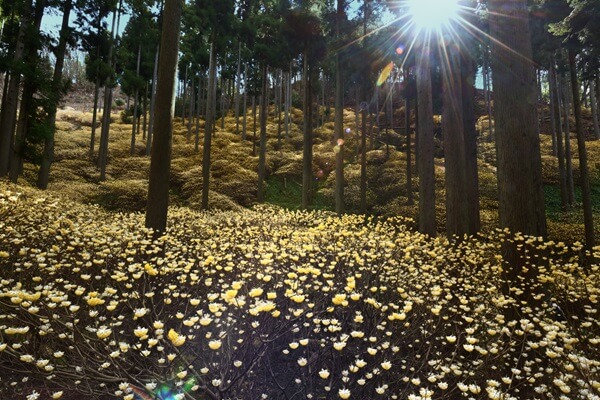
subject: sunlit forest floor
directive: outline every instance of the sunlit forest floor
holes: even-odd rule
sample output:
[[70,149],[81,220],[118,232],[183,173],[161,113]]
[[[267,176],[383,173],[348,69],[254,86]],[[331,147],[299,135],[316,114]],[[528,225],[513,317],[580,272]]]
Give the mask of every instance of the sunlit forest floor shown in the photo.
[[[268,205],[255,205],[258,156],[252,154],[252,118],[248,122],[248,141],[242,142],[233,117],[218,121],[212,156],[211,212],[200,212],[201,160],[180,121],[176,121],[171,183],[172,197],[168,234],[156,240],[143,226],[149,164],[144,141],[138,138],[135,157],[129,155],[131,125],[121,123],[118,115],[111,127],[108,179],[102,183],[89,152],[91,114],[65,110],[59,114],[56,161],[47,193],[31,188],[38,168],[27,163],[21,185],[0,184],[0,393],[2,398],[111,399],[292,399],[446,399],[469,398],[512,399],[592,399],[600,397],[600,267],[584,255],[580,241],[583,236],[579,206],[563,214],[557,205],[556,172],[549,135],[541,135],[551,241],[516,236],[494,229],[497,220],[493,145],[487,141],[486,120],[480,119],[480,189],[484,235],[457,243],[421,235],[413,229],[416,207],[407,205],[405,152],[379,143],[368,155],[370,217],[351,214],[338,217],[328,210],[332,202],[334,151],[331,121],[315,131],[315,211],[299,212],[302,157],[301,112],[296,109],[289,139],[283,130],[279,149],[277,125],[270,119],[268,126]],[[345,122],[351,133],[346,136],[346,199],[350,212],[358,207],[359,179],[354,113],[346,111]],[[502,244],[516,241],[525,269],[533,275],[508,288],[503,274]],[[588,141],[596,201],[599,197],[600,142]],[[443,158],[436,159],[439,227],[444,225]]]
[[[145,209],[149,160],[145,155],[145,140],[138,136],[134,157],[130,155],[131,125],[122,123],[120,115],[114,114],[114,122],[111,126],[107,180],[99,183],[99,172],[95,165],[97,150],[93,159],[88,156],[92,114],[63,109],[59,114],[56,156],[49,187],[52,192],[89,204],[98,204],[110,210],[141,211]],[[237,210],[255,204],[257,189],[258,142],[254,150],[253,117],[247,119],[248,135],[244,142],[236,131],[235,119],[231,112],[223,121],[217,120],[212,152],[210,207],[214,209]],[[367,200],[370,214],[380,216],[399,216],[415,219],[417,215],[418,179],[414,162],[414,134],[413,139],[413,188],[414,205],[407,205],[406,164],[406,141],[404,133],[378,132],[375,127],[375,139],[367,154],[368,193]],[[281,140],[272,107],[267,127],[267,202],[290,209],[298,209],[301,201],[302,163],[302,110],[293,109],[293,118],[288,138],[281,124]],[[561,211],[558,184],[558,160],[552,155],[549,118],[541,126],[543,172],[550,239],[570,243],[583,239],[583,215],[578,186],[578,161],[576,141],[572,133],[573,164],[577,203],[566,212]],[[200,125],[200,152],[195,151],[195,126],[192,126],[192,137],[187,141],[188,129],[177,118],[175,127],[171,181],[171,203],[199,210],[202,184],[201,170],[203,121]],[[315,129],[313,207],[317,209],[332,209],[335,159],[332,120]],[[497,226],[497,203],[494,144],[488,141],[488,122],[485,116],[476,123],[481,136],[478,143],[481,217],[484,232],[489,232]],[[358,151],[359,139],[354,111],[344,110],[344,126],[350,130],[345,139],[345,199],[347,212],[357,212],[360,204],[360,171]],[[600,236],[600,141],[588,140],[587,145],[593,196],[596,231]],[[436,189],[438,227],[442,233],[445,225],[445,203],[443,144],[436,138]],[[35,181],[37,166],[26,164],[25,180],[32,185]],[[395,121],[404,121],[404,109],[398,109],[394,116]],[[586,132],[590,130],[589,111],[584,110]]]

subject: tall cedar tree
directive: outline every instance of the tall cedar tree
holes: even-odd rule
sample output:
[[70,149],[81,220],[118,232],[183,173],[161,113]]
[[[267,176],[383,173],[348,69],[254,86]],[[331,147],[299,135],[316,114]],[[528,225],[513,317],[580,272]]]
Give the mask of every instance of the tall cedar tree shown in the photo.
[[[492,38],[492,66],[494,81],[494,115],[496,126],[496,144],[499,211],[499,220],[501,228],[507,228],[514,233],[520,232],[527,235],[546,236],[546,224],[541,169],[540,142],[536,131],[537,121],[536,101],[537,97],[536,78],[533,64],[531,63],[532,55],[528,5],[526,0],[490,0],[490,30]],[[507,242],[503,249],[507,268],[503,270],[509,286],[515,283],[522,277],[524,261],[518,256],[516,244]]]
[[179,47],[180,30],[183,0],[166,0],[164,9],[161,39],[161,51],[159,57],[159,73],[157,85],[157,97],[155,109],[155,132],[152,148],[147,206],[145,223],[147,228],[151,228],[160,233],[166,231],[169,189],[169,180],[172,148],[174,89]]

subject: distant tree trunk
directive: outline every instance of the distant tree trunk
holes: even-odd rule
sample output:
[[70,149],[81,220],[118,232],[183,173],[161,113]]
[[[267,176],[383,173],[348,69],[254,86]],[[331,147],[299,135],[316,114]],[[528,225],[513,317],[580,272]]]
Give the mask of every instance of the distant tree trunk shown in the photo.
[[[10,160],[10,165],[9,178],[13,183],[17,183],[18,177],[21,174],[23,161],[22,157],[29,128],[30,121],[30,117],[33,112],[34,95],[38,88],[36,80],[29,77],[24,81],[21,100],[18,123]],[[39,0],[35,2],[33,27],[35,32],[28,32],[39,36],[42,19],[47,2],[46,0]],[[40,47],[37,40],[33,41],[28,44],[26,39],[25,60],[26,64],[30,67],[39,62],[38,52]]]
[[37,183],[38,188],[46,190],[48,184],[51,164],[53,161],[56,124],[56,116],[63,77],[63,72],[67,46],[67,42],[70,33],[69,24],[69,20],[72,7],[72,0],[66,0],[63,6],[63,15],[59,41],[56,53],[56,62],[54,68],[54,73],[52,82],[53,94],[57,97],[52,99],[52,102],[48,111],[48,125],[50,129],[50,135],[44,140],[44,148]]
[[[10,159],[13,145],[17,111],[19,99],[19,87],[21,80],[20,72],[11,73],[5,100],[3,100],[3,105],[0,116],[0,176],[4,176],[8,174],[10,169]],[[23,60],[25,45],[25,37],[30,24],[32,4],[31,0],[24,1],[24,9],[23,13],[20,17],[20,25],[17,37],[17,41],[13,55],[13,62],[17,65]]]
[[[532,57],[531,39],[529,25],[529,13],[526,0],[490,0],[490,28],[492,39],[492,67],[494,83],[494,115],[496,134],[497,169],[500,228],[507,228],[513,233],[519,232],[527,235],[546,236],[546,226],[542,179],[539,137],[536,132],[537,114],[536,103],[527,100],[536,97],[536,79],[533,65],[530,61]],[[503,256],[506,263],[504,273],[507,285],[502,289],[506,290],[534,272],[531,268],[525,273],[525,261],[519,254],[516,245],[507,242],[503,249]],[[526,291],[522,297],[528,299]]]
[[182,126],[185,126],[186,112],[187,91],[188,81],[188,65],[186,65],[185,70],[183,83],[182,88],[182,104],[181,108]]
[[484,93],[486,109],[488,116],[488,142],[492,142],[493,138],[492,116],[491,97],[491,89],[489,67],[489,53],[487,45],[484,45],[483,66]]
[[154,229],[158,233],[162,233],[166,230],[169,188],[169,181],[172,145],[173,119],[173,109],[175,78],[178,58],[180,30],[183,0],[166,1],[163,17],[163,27],[161,37],[161,51],[159,61],[159,75],[157,83],[157,101],[155,113],[156,131],[152,148],[149,182],[148,197],[145,222],[146,227]]
[[[361,107],[361,118],[360,139],[361,137],[360,146],[360,212],[365,215],[367,211],[367,163],[366,159],[367,149],[367,125],[368,111],[367,107]],[[365,99],[367,95],[367,83],[363,82],[362,98]],[[367,79],[365,75],[363,79]]]
[[[473,235],[479,232],[481,224],[480,219],[479,192],[479,182],[477,158],[477,137],[475,107],[475,74],[476,68],[475,61],[468,53],[464,58],[462,71],[462,97],[465,149],[466,164],[465,162],[466,174],[467,208],[468,220],[468,234]],[[474,41],[468,41],[466,46],[472,46]]]
[[277,104],[278,136],[278,148],[281,152],[282,148],[282,114],[284,90],[283,91],[284,82],[283,71],[281,68],[279,71],[278,99]]
[[151,150],[154,127],[155,117],[155,108],[157,88],[158,72],[159,51],[160,45],[157,45],[155,55],[153,75],[152,86],[152,91],[150,105],[150,118],[147,138],[146,143],[146,156],[150,155]]
[[186,139],[188,143],[191,141],[192,131],[192,126],[194,118],[195,100],[196,96],[195,93],[195,78],[193,75],[190,79],[190,86],[189,107],[187,137]]
[[594,80],[590,80],[590,101],[591,111],[593,119],[593,123],[594,131],[596,139],[600,139],[600,131],[598,111],[597,102],[596,92],[596,88]]
[[[553,124],[553,129],[556,135],[556,139],[557,151],[556,155],[558,159],[559,169],[559,183],[561,199],[561,210],[566,211],[568,203],[567,184],[565,165],[565,161],[563,145],[563,135],[562,126],[559,122],[558,124]],[[557,87],[557,78],[554,59],[553,58],[549,72],[549,78],[551,99],[552,111],[552,121],[560,121],[560,102]]]
[[[410,115],[411,117],[411,106],[410,97],[406,94],[405,101],[405,130],[407,139],[406,140],[406,157],[407,161],[406,166],[407,183],[406,181],[407,201],[408,206],[414,204],[412,181],[412,165],[411,132]],[[405,69],[405,82],[408,82],[410,75],[409,69]],[[404,91],[407,93],[409,91]]]
[[247,105],[248,83],[248,68],[247,63],[244,68],[244,79],[245,81],[244,86],[243,105],[242,128],[242,142],[246,141],[247,129]]
[[195,134],[194,132],[195,138],[195,152],[198,153],[199,151],[199,146],[200,138],[199,134],[200,128],[201,104],[202,92],[202,77],[198,75],[198,86],[196,94],[195,105]]
[[221,91],[220,102],[221,122],[221,129],[224,130],[225,126],[224,124],[225,120],[226,113],[225,102],[225,81],[223,76],[221,76]]
[[[343,161],[345,144],[344,143],[343,119],[344,101],[344,88],[342,70],[341,55],[337,52],[335,58],[335,74],[336,78],[335,95],[334,139],[336,148],[335,163],[335,185],[334,189],[335,203],[335,212],[341,215],[344,211],[344,168]],[[337,0],[336,31],[336,39],[341,40],[341,26],[345,19],[345,0]]]
[[215,89],[216,85],[216,66],[215,33],[212,34],[210,53],[209,71],[207,106],[205,125],[205,131],[203,149],[202,180],[203,186],[201,208],[207,211],[209,204],[210,176],[211,157],[211,143],[213,132],[213,128],[215,117],[215,113],[216,93]]
[[241,70],[241,41],[238,46],[238,61],[236,74],[235,81],[236,85],[235,94],[235,110],[236,130],[236,134],[239,134],[239,122],[240,124],[239,117],[240,98]]
[[142,126],[142,139],[146,141],[147,135],[147,110],[148,88],[148,83],[146,82],[144,90],[144,95],[142,101],[142,121],[143,119]]
[[252,156],[256,156],[256,145],[257,125],[257,114],[256,99],[256,95],[254,95],[253,98],[252,102],[253,118],[253,129],[252,150]]
[[[103,114],[103,116],[98,164],[100,171],[100,181],[106,180],[106,170],[108,155],[108,147],[112,105],[113,93],[114,77],[110,77],[105,87]],[[108,58],[111,69],[111,74],[114,73],[115,66],[113,58],[114,52],[114,42],[118,35],[119,23],[116,24],[116,30],[115,27],[115,16],[120,22],[120,15],[123,0],[120,0],[118,10],[113,15],[112,27],[111,31],[114,37],[110,44]]]
[[[100,85],[100,46],[98,46],[96,52],[96,57],[97,63],[94,96],[94,100],[92,122],[90,142],[90,150],[89,157],[93,159],[94,153],[95,144],[96,136],[96,131],[98,108]],[[101,15],[102,14],[98,13],[98,17],[96,23],[96,29],[100,31],[102,24]]]
[[312,190],[312,160],[313,156],[312,151],[313,140],[312,127],[312,101],[311,74],[308,58],[308,51],[306,48],[303,55],[304,63],[303,71],[304,83],[304,127],[303,150],[303,174],[302,197],[302,209],[307,210],[311,202]]
[[446,232],[449,238],[455,235],[461,237],[469,231],[467,186],[466,179],[466,160],[463,112],[463,98],[461,76],[461,63],[456,45],[450,44],[445,44],[447,54],[443,76],[443,115],[442,119],[443,129],[446,197]]
[[416,75],[418,103],[418,152],[419,194],[419,232],[432,236],[436,236],[435,187],[434,148],[434,134],[430,61],[430,53],[431,45],[427,38],[417,56]]
[[571,139],[570,124],[570,111],[568,89],[568,81],[566,77],[564,77],[558,81],[561,90],[563,101],[563,113],[565,132],[566,171],[567,191],[568,204],[573,206],[575,192],[574,187],[574,183],[572,161]]
[[589,175],[589,171],[587,163],[587,152],[585,144],[585,135],[583,131],[581,108],[579,93],[579,85],[576,67],[576,54],[573,49],[569,49],[568,56],[572,90],[573,96],[573,103],[575,114],[577,141],[578,145],[579,161],[580,176],[582,195],[585,231],[586,248],[591,251],[595,244],[590,182]]
[[[134,107],[132,129],[130,151],[130,155],[133,156],[135,152],[136,137],[137,129],[139,123],[138,118],[138,107],[139,89],[136,87],[134,94]],[[141,44],[138,45],[137,65],[136,72],[136,76],[139,77],[139,73],[141,60]]]
[[257,201],[261,203],[264,202],[265,197],[264,188],[265,175],[266,153],[266,146],[267,142],[266,131],[268,107],[267,108],[268,98],[267,93],[268,67],[264,61],[261,70],[262,68],[262,86],[261,93],[260,116],[260,141],[259,152],[258,175],[258,192]]

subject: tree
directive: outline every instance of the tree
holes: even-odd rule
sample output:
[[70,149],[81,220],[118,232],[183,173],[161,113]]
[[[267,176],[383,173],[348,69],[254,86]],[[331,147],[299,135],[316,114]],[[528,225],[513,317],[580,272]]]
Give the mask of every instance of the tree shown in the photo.
[[339,214],[344,213],[344,177],[343,164],[344,150],[343,127],[344,89],[342,72],[341,57],[341,41],[342,37],[341,28],[346,19],[345,6],[346,8],[345,0],[337,0],[336,25],[336,29],[337,49],[335,57],[335,75],[336,79],[335,94],[335,116],[334,135],[336,155],[335,168],[335,211]]
[[157,100],[155,110],[155,131],[151,157],[150,174],[145,224],[159,233],[166,231],[169,189],[169,181],[172,145],[174,89],[179,47],[180,30],[183,0],[166,0],[163,19],[163,25],[161,37],[161,50],[159,58],[159,73],[157,85]]
[[[19,70],[13,70],[11,74],[6,93],[3,99],[3,105],[0,116],[0,176],[4,176],[8,174],[10,167],[10,161],[11,151],[14,141],[14,133],[16,122],[19,92],[19,87],[21,80],[21,74]],[[27,31],[31,23],[32,0],[25,0],[19,4],[22,8],[19,9],[20,19],[20,23],[15,47],[12,58],[13,68],[17,67],[21,64],[24,57],[25,49],[25,40]]]
[[[499,215],[500,228],[508,228],[511,232],[537,236],[546,236],[546,225],[541,170],[541,162],[539,138],[536,131],[537,117],[535,101],[531,100],[537,98],[536,81],[534,67],[531,62],[532,51],[527,0],[489,0],[490,30],[492,38],[492,67],[494,83],[494,112],[496,139]],[[505,271],[506,280],[514,283],[522,273],[522,260],[518,259],[516,245],[506,245],[505,250],[505,257],[508,267]]]
[[62,24],[59,36],[59,42],[56,51],[56,62],[54,68],[54,73],[52,83],[52,95],[48,117],[49,135],[45,138],[44,145],[43,156],[38,176],[37,184],[39,188],[46,189],[48,185],[51,164],[54,156],[54,143],[56,115],[59,101],[60,101],[60,93],[62,93],[64,84],[63,79],[63,69],[67,47],[69,37],[72,31],[69,27],[69,21],[73,4],[72,0],[64,0],[63,7],[63,15]]
[[431,37],[422,38],[421,47],[417,56],[416,73],[418,125],[418,159],[417,157],[419,180],[419,211],[418,216],[420,232],[432,236],[436,236],[435,187],[433,113],[431,77]]

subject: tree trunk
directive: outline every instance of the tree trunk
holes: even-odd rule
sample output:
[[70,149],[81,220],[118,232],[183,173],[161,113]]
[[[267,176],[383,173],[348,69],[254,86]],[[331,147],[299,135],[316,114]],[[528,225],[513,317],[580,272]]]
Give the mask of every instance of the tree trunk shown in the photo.
[[305,50],[303,55],[304,61],[303,73],[304,81],[304,126],[303,149],[303,174],[302,197],[302,209],[306,210],[310,206],[312,191],[312,147],[313,143],[312,126],[312,98],[310,70],[308,59],[308,50]]
[[[111,113],[113,93],[114,77],[110,77],[105,87],[104,103],[102,127],[98,162],[100,170],[100,181],[104,181],[106,178],[106,170],[108,155],[108,145],[111,117]],[[111,31],[115,38],[110,42],[108,60],[111,67],[111,74],[114,73],[115,65],[113,54],[114,54],[114,42],[118,36],[119,23],[116,24],[116,31],[115,28],[115,18],[120,21],[120,15],[123,0],[120,0],[118,9],[113,16],[112,27]]]
[[175,78],[177,66],[181,18],[183,1],[166,1],[163,17],[163,27],[161,37],[161,51],[159,59],[159,75],[157,83],[157,101],[155,113],[156,132],[152,149],[147,207],[145,222],[146,227],[154,229],[158,233],[162,233],[166,230],[168,203],[173,124],[173,109]]
[[[563,135],[562,126],[559,122],[558,124],[553,124],[553,129],[556,135],[557,153],[559,168],[559,182],[561,201],[561,210],[566,211],[568,203],[567,184],[565,165],[565,161],[563,145]],[[560,102],[557,87],[557,79],[554,59],[552,60],[549,72],[549,77],[552,111],[552,121],[560,121]]]
[[262,86],[261,93],[260,116],[260,141],[259,152],[258,175],[258,192],[257,201],[260,203],[264,202],[265,196],[264,184],[265,178],[266,150],[267,139],[266,134],[267,117],[268,109],[267,105],[268,101],[267,91],[268,69],[266,62],[263,62],[262,69]]
[[243,105],[242,128],[242,142],[246,141],[247,129],[247,105],[248,83],[248,68],[247,63],[244,68],[244,81],[245,79],[244,88]]
[[[479,183],[477,157],[477,137],[475,107],[475,74],[476,68],[475,61],[471,56],[466,55],[463,61],[462,76],[463,116],[464,127],[465,153],[466,161],[465,165],[466,171],[466,188],[467,196],[468,234],[473,235],[479,232],[481,224],[480,219],[479,194]],[[473,41],[469,41],[468,46],[473,45]]]
[[598,111],[596,93],[596,89],[594,80],[590,80],[590,98],[591,112],[592,114],[594,131],[596,139],[600,139],[600,131]]
[[63,7],[63,15],[59,41],[56,53],[56,60],[52,84],[53,90],[53,94],[58,97],[53,99],[48,112],[48,123],[50,130],[50,135],[44,140],[44,148],[37,183],[38,188],[42,189],[46,189],[48,185],[51,164],[54,156],[54,146],[56,115],[59,101],[58,94],[62,85],[63,72],[67,46],[67,42],[70,33],[69,26],[69,20],[72,7],[72,0],[66,0]]
[[577,139],[579,158],[579,165],[584,217],[585,233],[586,248],[591,251],[595,244],[590,182],[587,161],[587,152],[585,142],[585,136],[583,129],[581,111],[581,106],[579,94],[579,85],[576,67],[576,55],[573,49],[569,49],[568,56],[571,81],[571,85],[573,96],[573,103],[575,114]]
[[253,129],[252,150],[252,156],[256,156],[256,145],[257,125],[257,115],[256,98],[256,94],[255,96],[254,94],[252,103],[253,117]]
[[147,133],[147,110],[148,88],[148,83],[146,82],[144,90],[144,94],[142,102],[142,139],[146,141]]
[[[18,177],[21,173],[22,169],[23,159],[22,158],[30,123],[30,119],[33,112],[32,108],[34,103],[34,95],[38,88],[36,80],[29,76],[24,81],[19,112],[18,123],[10,160],[10,165],[9,178],[13,183],[17,183]],[[38,63],[39,61],[38,51],[40,46],[37,40],[28,44],[26,38],[25,62],[29,68]],[[46,0],[39,0],[35,2],[33,27],[36,36],[39,36],[41,23],[46,5]],[[28,33],[33,35],[33,32]]]
[[[133,117],[132,130],[130,150],[130,155],[133,156],[135,152],[136,137],[137,129],[139,124],[138,117],[138,109],[139,89],[137,87],[134,94],[134,108]],[[138,47],[137,61],[136,74],[139,78],[139,74],[141,59],[141,44],[139,44]]]
[[190,85],[189,108],[187,136],[186,140],[189,142],[191,141],[192,131],[192,126],[194,118],[195,100],[196,96],[195,95],[195,78],[192,76],[190,80]]
[[[8,174],[10,169],[10,161],[14,139],[14,135],[19,97],[19,87],[21,80],[21,74],[13,71],[10,75],[6,96],[0,116],[0,177]],[[32,0],[25,0],[24,5],[24,11],[20,18],[20,25],[15,48],[13,55],[13,62],[16,66],[23,60],[25,47],[25,37],[30,24],[32,4]]]
[[[343,163],[344,149],[343,113],[344,107],[344,89],[342,72],[341,57],[338,51],[335,57],[336,78],[335,95],[335,118],[334,122],[335,158],[335,185],[334,189],[335,205],[335,212],[341,215],[344,211],[344,167]],[[345,0],[337,0],[336,30],[336,38],[341,41],[341,25],[345,18]]]
[[461,64],[456,46],[452,44],[446,44],[446,61],[443,68],[443,115],[442,119],[443,129],[445,172],[446,204],[446,232],[449,237],[457,236],[461,237],[469,231],[469,224],[467,208],[468,204],[466,174],[465,138],[464,131],[465,125],[463,117],[461,70]]
[[235,81],[236,85],[235,94],[235,110],[236,130],[236,134],[239,134],[239,112],[240,100],[241,68],[241,41],[238,47],[238,59],[236,76]]
[[434,134],[430,61],[430,52],[431,46],[429,40],[426,39],[421,50],[417,55],[416,75],[418,103],[418,158],[417,158],[419,178],[419,231],[430,236],[436,236],[435,189],[434,146]]
[[217,66],[216,61],[215,40],[215,34],[213,33],[211,42],[209,68],[209,77],[207,91],[208,95],[207,100],[207,107],[205,125],[205,131],[203,147],[202,182],[203,183],[201,209],[207,210],[209,206],[210,174],[211,158],[211,146],[212,134],[215,117],[215,112],[216,94],[215,90],[216,84],[216,72]]
[[[546,236],[546,226],[541,169],[541,160],[539,138],[536,132],[537,114],[536,103],[527,100],[536,98],[536,80],[534,68],[531,62],[532,56],[527,0],[490,0],[490,27],[492,39],[492,67],[494,83],[494,111],[497,164],[499,215],[500,228],[507,228],[514,234],[518,232],[534,236]],[[503,249],[506,266],[504,274],[507,284],[504,289],[519,283],[523,275],[525,260],[520,257],[516,245],[507,242]],[[528,300],[527,285],[522,297]],[[534,272],[529,268],[529,274]]]
[[182,126],[185,126],[186,112],[187,91],[188,79],[188,65],[186,65],[185,70],[183,83],[182,88],[182,103],[181,112],[182,122]]
[[573,205],[575,192],[574,187],[574,183],[572,161],[571,139],[570,124],[570,111],[568,91],[568,81],[566,77],[563,77],[563,79],[559,80],[563,101],[563,114],[565,130],[565,142],[566,164],[567,195],[569,205]]
[[[407,183],[406,181],[407,201],[408,206],[414,204],[412,181],[412,160],[411,137],[411,126],[410,122],[411,110],[411,103],[409,97],[407,93],[405,100],[405,126],[406,138],[406,156],[407,162],[406,167]],[[407,68],[405,71],[405,82],[408,84],[410,73]]]
[[158,72],[159,51],[160,45],[157,45],[155,55],[153,75],[152,86],[152,91],[150,105],[150,116],[148,132],[146,143],[146,156],[150,155],[153,137],[155,117],[155,109],[157,88]]

